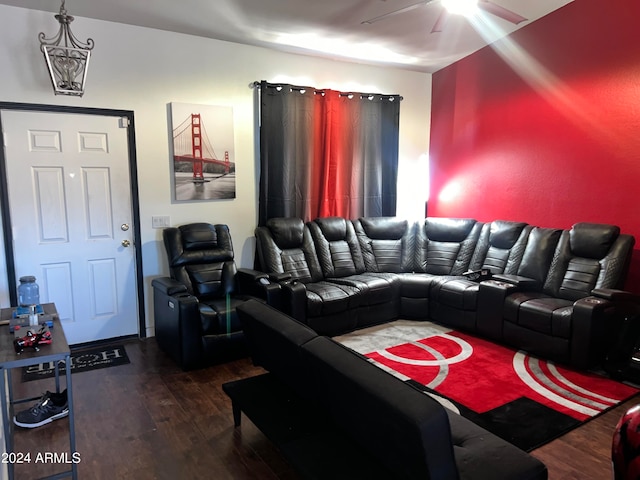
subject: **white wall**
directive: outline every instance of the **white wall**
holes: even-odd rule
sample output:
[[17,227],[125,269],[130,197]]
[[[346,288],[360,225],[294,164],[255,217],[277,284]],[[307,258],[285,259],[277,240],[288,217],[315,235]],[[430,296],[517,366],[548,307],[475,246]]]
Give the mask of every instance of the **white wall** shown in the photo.
[[[198,220],[229,224],[239,266],[253,266],[253,232],[257,219],[257,185],[259,177],[254,130],[254,91],[248,85],[257,79],[349,91],[375,92],[402,95],[400,135],[400,176],[409,179],[421,154],[427,153],[430,115],[431,75],[414,72],[338,62],[162,31],[76,17],[72,27],[74,34],[83,41],[90,37],[95,40],[84,98],[53,96],[36,35],[42,31],[49,37],[58,29],[52,13],[0,5],[0,101],[132,110],[135,115],[145,302],[148,335],[153,335],[153,320],[151,282],[153,278],[167,273],[166,260],[159,230],[151,228],[151,216],[169,214],[173,226]],[[197,203],[172,203],[167,104],[172,102],[232,106],[234,110],[236,169],[236,199]],[[398,205],[404,215],[420,217],[424,208],[424,193],[398,188],[403,196]],[[8,306],[5,266],[2,255],[0,266],[0,305]]]

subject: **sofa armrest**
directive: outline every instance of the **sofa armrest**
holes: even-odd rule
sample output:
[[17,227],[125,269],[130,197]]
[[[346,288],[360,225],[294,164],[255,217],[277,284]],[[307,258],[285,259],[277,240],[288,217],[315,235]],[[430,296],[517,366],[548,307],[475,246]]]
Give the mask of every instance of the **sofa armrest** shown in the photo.
[[595,296],[590,296],[578,300],[573,304],[572,328],[570,342],[571,358],[570,363],[576,367],[586,369],[592,367],[602,361],[615,340],[622,319],[616,308],[616,303],[606,298]]
[[291,281],[292,277],[291,273],[285,272],[281,272],[283,273],[270,273],[269,276],[270,279],[275,282],[280,283],[287,281]]
[[237,272],[240,277],[242,277],[246,280],[253,281],[258,281],[264,278],[269,279],[269,275],[266,273],[258,270],[247,268],[238,268]]
[[593,296],[617,302],[632,303],[637,303],[640,307],[640,296],[631,292],[617,289],[595,289],[591,292]]
[[487,337],[494,340],[501,341],[503,336],[503,308],[506,297],[520,289],[517,284],[497,279],[498,276],[493,276],[492,280],[487,280],[480,282],[478,291],[476,325],[478,332]]
[[527,277],[515,275],[503,274],[492,274],[492,280],[508,283],[517,287],[522,290],[528,290],[539,289],[541,286],[540,282],[534,279]]
[[267,273],[252,269],[246,268],[239,268],[237,272],[238,283],[239,289],[241,294],[253,296],[264,300],[270,305],[278,309],[281,309],[281,296],[280,285],[272,281]]
[[160,347],[171,356],[174,361],[185,370],[197,367],[200,363],[203,355],[202,336],[202,326],[200,318],[199,303],[197,297],[188,293],[184,285],[168,277],[163,277],[152,280],[153,292],[155,337]]
[[582,303],[587,303],[593,311],[601,315],[595,315],[591,324],[577,326],[578,331],[584,331],[588,326],[592,331],[587,332],[591,335],[590,339],[597,356],[591,363],[599,362],[604,359],[603,367],[615,378],[621,376],[626,368],[629,356],[635,347],[637,341],[640,318],[640,296],[632,292],[618,289],[594,289],[591,296],[576,302],[580,309],[579,313],[584,314],[585,307]]
[[301,282],[294,280],[281,283],[282,295],[282,311],[283,311],[297,320],[306,323],[307,315],[307,303],[306,286]]
[[160,277],[152,280],[152,284],[153,288],[158,290],[167,295],[170,296],[181,293],[187,292],[187,287],[182,283],[176,280],[169,277]]

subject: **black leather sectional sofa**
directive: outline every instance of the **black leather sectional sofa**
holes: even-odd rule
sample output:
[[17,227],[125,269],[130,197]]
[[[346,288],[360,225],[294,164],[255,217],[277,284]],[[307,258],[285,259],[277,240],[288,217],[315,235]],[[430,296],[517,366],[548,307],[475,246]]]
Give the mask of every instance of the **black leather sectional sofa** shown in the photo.
[[280,286],[279,299],[271,303],[322,335],[334,335],[399,318],[427,319],[513,346],[543,357],[581,368],[587,368],[601,361],[612,343],[621,318],[616,308],[628,295],[622,290],[633,250],[634,238],[613,225],[578,223],[568,230],[537,227],[520,222],[498,220],[489,223],[457,218],[429,218],[413,223],[399,218],[381,217],[352,220],[330,216],[305,223],[299,218],[274,218],[255,230],[257,255],[261,270],[269,275],[270,281]]
[[370,363],[365,358],[262,302],[253,300],[238,306],[237,310],[255,363],[264,367],[270,373],[224,384],[223,388],[232,400],[236,425],[240,424],[241,412],[245,413],[278,447],[304,478],[314,479],[337,478],[464,480],[542,480],[547,478],[547,470],[543,463],[457,414],[449,411],[427,395]]

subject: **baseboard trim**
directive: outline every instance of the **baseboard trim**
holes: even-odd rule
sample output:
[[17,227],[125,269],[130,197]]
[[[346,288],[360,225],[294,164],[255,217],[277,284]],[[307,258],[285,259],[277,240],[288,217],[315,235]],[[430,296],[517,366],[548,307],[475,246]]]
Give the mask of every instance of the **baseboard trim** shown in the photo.
[[81,343],[70,345],[71,350],[78,350],[87,348],[100,347],[98,346],[108,345],[116,343],[121,343],[128,340],[141,338],[136,334],[128,335],[99,340]]

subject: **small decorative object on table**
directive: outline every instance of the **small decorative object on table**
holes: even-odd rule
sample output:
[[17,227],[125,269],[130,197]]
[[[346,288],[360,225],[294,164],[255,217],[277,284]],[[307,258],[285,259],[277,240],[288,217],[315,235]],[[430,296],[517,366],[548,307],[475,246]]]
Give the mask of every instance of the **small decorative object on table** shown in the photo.
[[[39,347],[42,345],[47,345],[52,343],[52,336],[48,326],[46,324],[41,326],[37,329],[22,329],[18,326],[14,331],[15,338],[13,342],[16,353],[21,353],[25,348],[32,347],[35,351],[39,351]],[[20,336],[24,332],[25,332],[24,336]]]
[[476,270],[469,270],[461,274],[469,279],[469,280],[478,282],[490,279],[491,277],[491,271],[487,268],[483,268]]

